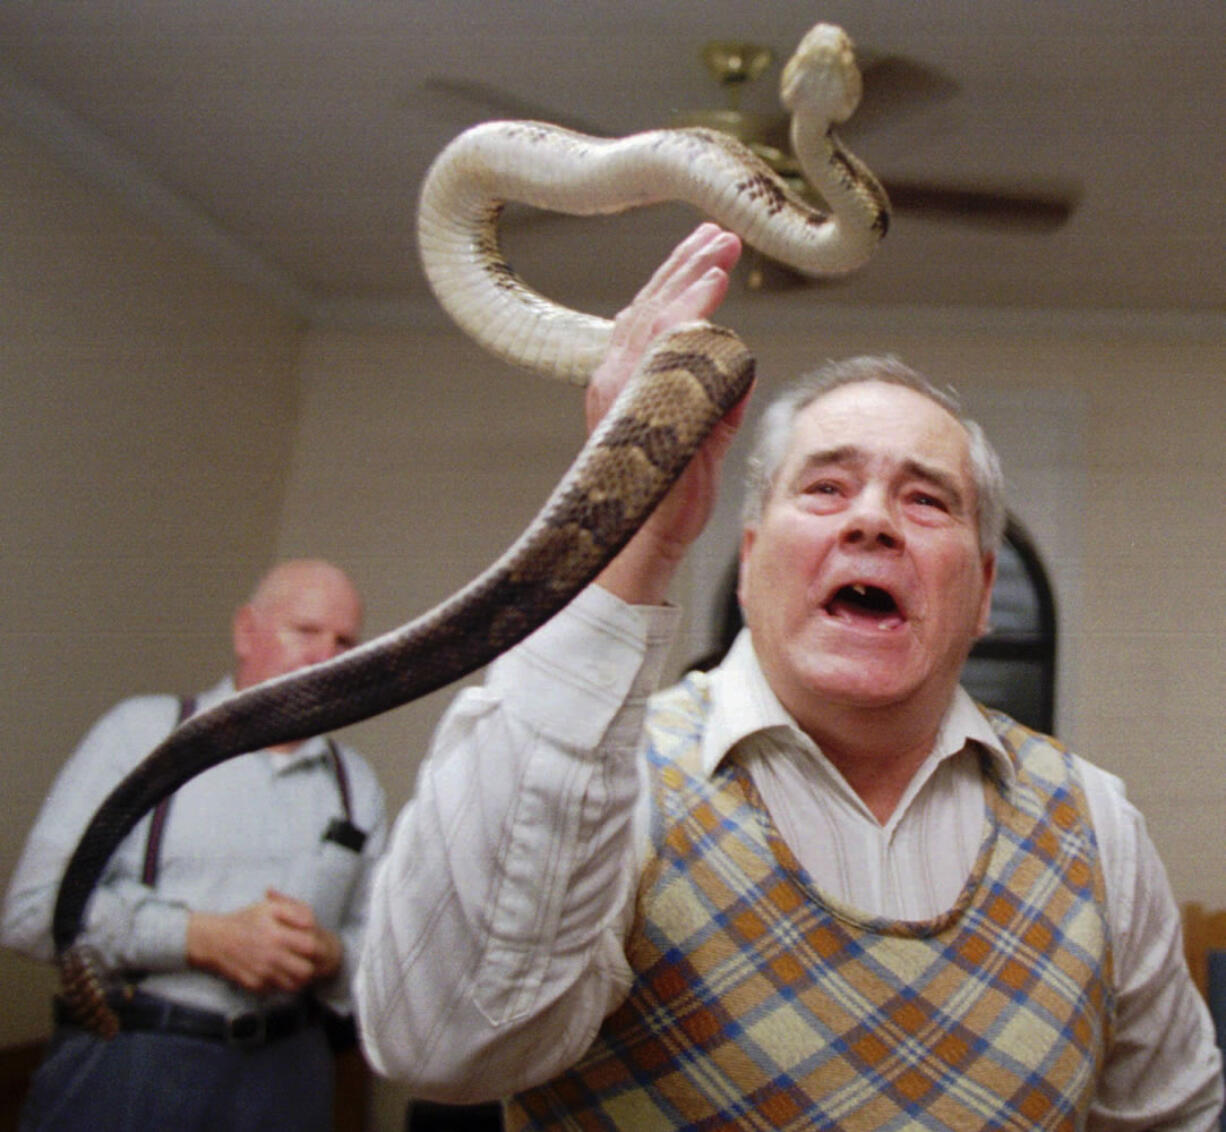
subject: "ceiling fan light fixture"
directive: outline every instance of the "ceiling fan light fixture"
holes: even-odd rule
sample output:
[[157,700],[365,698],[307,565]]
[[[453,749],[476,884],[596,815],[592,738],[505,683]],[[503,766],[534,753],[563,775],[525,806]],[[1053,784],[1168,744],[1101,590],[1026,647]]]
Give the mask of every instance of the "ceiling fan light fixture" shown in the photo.
[[701,58],[708,70],[722,87],[734,89],[759,78],[774,61],[774,53],[769,47],[738,41],[721,41],[710,41],[702,47]]
[[[673,111],[670,124],[675,128],[700,128],[716,130],[726,134],[755,150],[786,153],[788,149],[788,118],[778,113],[766,114],[740,109],[740,93],[744,86],[759,79],[775,61],[775,54],[769,47],[742,41],[718,40],[705,43],[699,56],[726,96],[726,106]],[[774,168],[773,161],[761,151],[761,156]]]

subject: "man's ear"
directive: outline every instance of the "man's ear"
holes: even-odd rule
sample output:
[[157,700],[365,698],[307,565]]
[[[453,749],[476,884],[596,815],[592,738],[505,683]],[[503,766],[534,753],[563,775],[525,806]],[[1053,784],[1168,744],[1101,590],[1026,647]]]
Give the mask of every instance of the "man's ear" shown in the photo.
[[980,638],[987,634],[991,628],[990,621],[993,588],[996,576],[997,557],[994,552],[983,556],[982,564],[984,584],[976,632],[976,637]]
[[253,636],[255,632],[255,614],[250,604],[243,604],[235,613],[232,625],[232,637],[234,654],[240,660],[244,660],[251,654]]
[[747,572],[747,562],[756,538],[756,529],[750,526],[742,527],[738,560],[739,564],[737,584],[737,596],[743,610],[746,596],[745,592]]

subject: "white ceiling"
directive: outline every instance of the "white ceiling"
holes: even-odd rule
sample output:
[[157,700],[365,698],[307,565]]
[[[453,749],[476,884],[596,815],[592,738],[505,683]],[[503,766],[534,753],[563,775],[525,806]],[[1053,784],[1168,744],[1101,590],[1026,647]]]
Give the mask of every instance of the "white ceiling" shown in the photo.
[[[1226,308],[1222,223],[1226,152],[1226,4],[1221,0],[856,0],[617,0],[5,0],[0,6],[0,114],[76,168],[210,253],[230,272],[257,282],[315,320],[392,318],[425,298],[413,236],[415,194],[429,160],[463,127],[489,116],[533,116],[588,126],[614,136],[668,123],[671,111],[723,104],[697,53],[708,38],[735,38],[770,44],[784,59],[812,22],[839,22],[869,57],[901,56],[957,86],[948,97],[917,95],[845,130],[844,137],[884,180],[1075,191],[1080,203],[1071,220],[1056,231],[1004,230],[899,211],[887,242],[867,269],[825,289],[839,303],[1173,310],[1213,315]],[[674,208],[601,222],[554,219],[524,226],[509,239],[515,264],[539,287],[573,302],[616,305],[691,219]],[[762,111],[775,108],[778,64],[744,100]]]

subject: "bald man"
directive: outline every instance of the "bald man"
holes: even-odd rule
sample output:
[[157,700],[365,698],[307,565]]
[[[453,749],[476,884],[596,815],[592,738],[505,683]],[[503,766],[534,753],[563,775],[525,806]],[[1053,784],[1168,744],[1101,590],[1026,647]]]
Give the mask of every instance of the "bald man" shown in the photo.
[[[332,1058],[322,1021],[325,1009],[343,1016],[350,1012],[349,982],[364,926],[370,872],[386,838],[385,802],[376,777],[361,757],[325,736],[228,760],[189,782],[131,833],[110,862],[89,908],[83,938],[99,950],[110,969],[123,972],[123,987],[113,995],[122,1031],[109,1043],[78,1028],[60,1014],[47,1058],[39,1070],[23,1118],[22,1129],[324,1129],[332,1126]],[[322,560],[291,560],[271,569],[233,618],[234,673],[197,697],[141,696],[121,702],[96,723],[59,775],[35,824],[5,901],[3,943],[38,959],[51,959],[51,911],[65,864],[89,818],[112,787],[187,715],[212,706],[238,690],[334,657],[358,643],[363,613],[360,597],[344,571]]]

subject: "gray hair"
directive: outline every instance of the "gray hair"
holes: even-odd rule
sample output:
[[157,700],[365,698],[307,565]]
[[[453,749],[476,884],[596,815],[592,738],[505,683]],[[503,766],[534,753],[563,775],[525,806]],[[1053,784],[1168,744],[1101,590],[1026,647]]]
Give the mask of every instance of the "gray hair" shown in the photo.
[[759,522],[781,466],[787,454],[796,418],[806,407],[830,391],[853,383],[878,382],[903,386],[928,398],[956,418],[968,434],[969,460],[976,489],[979,546],[983,554],[999,550],[1006,523],[1004,480],[999,458],[980,425],[966,416],[954,391],[937,389],[929,380],[892,356],[864,356],[830,363],[798,380],[770,403],[758,425],[747,469],[746,490],[742,513],[743,525],[752,526]]

